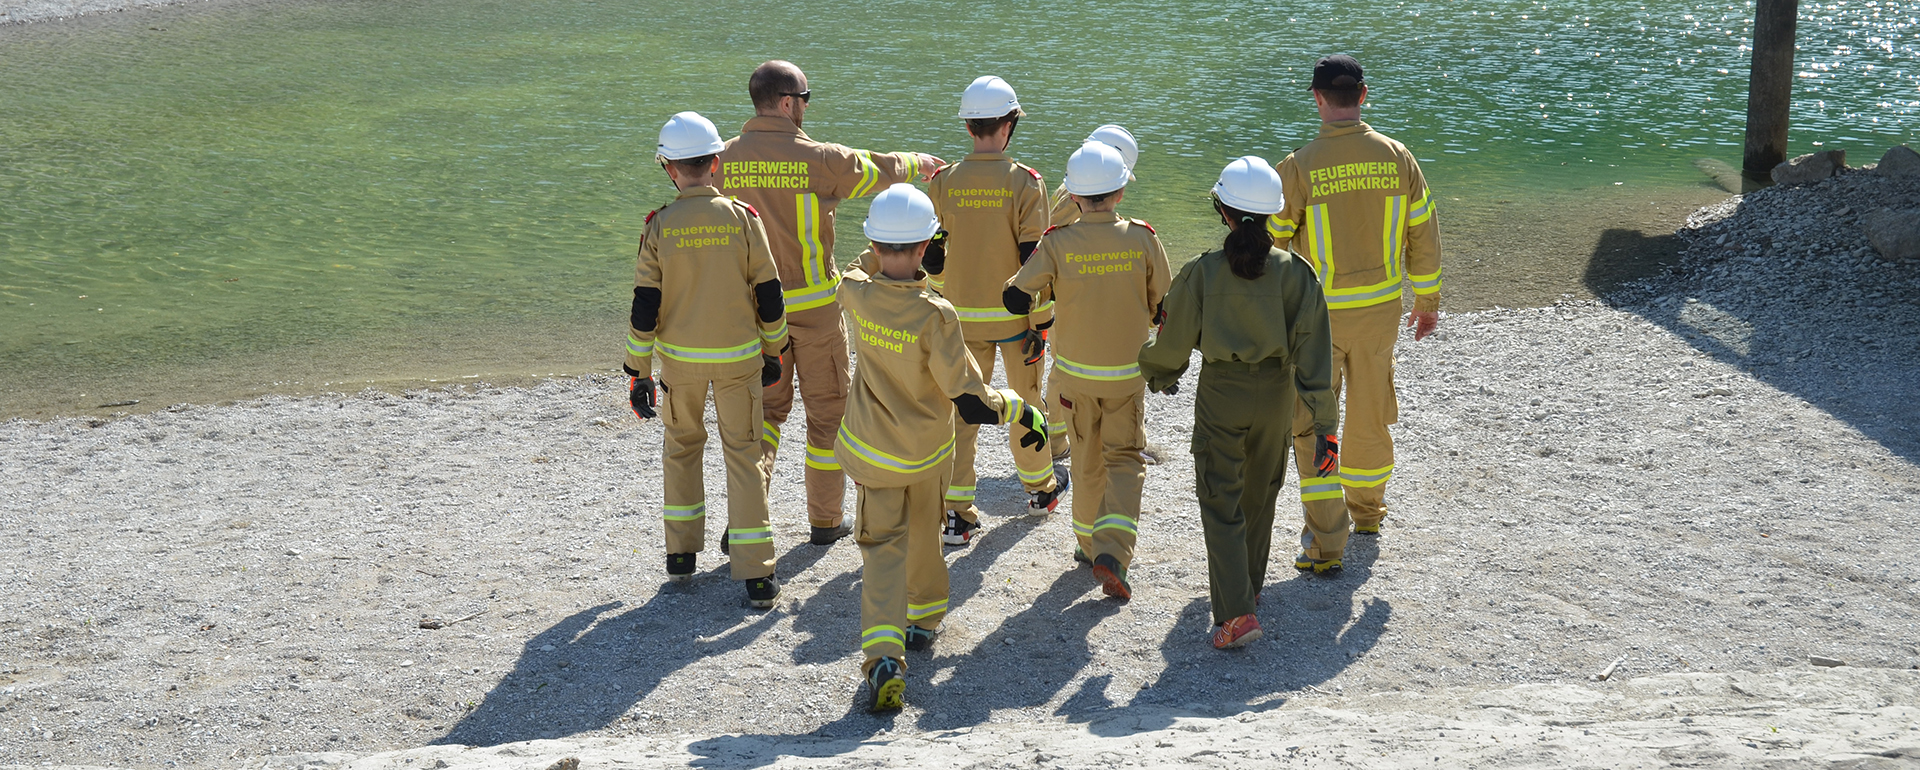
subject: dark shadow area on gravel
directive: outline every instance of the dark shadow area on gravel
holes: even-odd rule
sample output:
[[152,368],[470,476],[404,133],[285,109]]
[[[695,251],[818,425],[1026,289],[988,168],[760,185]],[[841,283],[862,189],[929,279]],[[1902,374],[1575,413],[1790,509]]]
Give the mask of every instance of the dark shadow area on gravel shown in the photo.
[[[1221,651],[1211,648],[1209,600],[1199,597],[1186,607],[1172,632],[1157,645],[1166,665],[1157,682],[1120,706],[1106,691],[1114,676],[1100,672],[1073,683],[1090,664],[1154,666],[1153,646],[1143,639],[1137,650],[1092,650],[1088,640],[1092,628],[1122,612],[1123,603],[1100,597],[1090,571],[1076,565],[1064,572],[1025,609],[1010,618],[970,650],[943,650],[938,639],[930,659],[923,653],[909,653],[908,703],[919,712],[915,730],[929,732],[970,728],[990,721],[995,710],[1042,708],[1069,687],[1075,688],[1051,713],[1103,737],[1164,729],[1180,716],[1219,716],[1276,709],[1292,697],[1280,695],[1324,683],[1375,648],[1393,612],[1387,601],[1371,600],[1356,614],[1352,595],[1370,578],[1379,547],[1375,538],[1355,538],[1348,548],[1344,573],[1333,578],[1295,573],[1291,567],[1290,537],[1278,537],[1270,577],[1281,578],[1266,587],[1261,615],[1266,637],[1242,650]],[[701,758],[691,764],[706,768],[749,768],[773,765],[783,756],[820,760],[843,755],[895,725],[895,715],[869,716],[855,703],[843,717],[808,735],[759,734],[717,737],[692,743],[687,750]],[[959,598],[962,575],[956,563],[954,597]],[[977,582],[982,571],[964,571]]]
[[[1920,459],[1920,328],[1915,328],[1916,302],[1912,294],[1887,284],[1887,276],[1913,272],[1911,267],[1837,256],[1812,258],[1792,257],[1799,266],[1791,271],[1758,262],[1775,256],[1750,257],[1700,244],[1698,261],[1645,273],[1655,279],[1636,288],[1621,278],[1644,270],[1609,264],[1610,257],[1640,248],[1634,241],[1647,239],[1632,231],[1608,230],[1596,248],[1586,276],[1589,288],[1607,304],[1662,326],[1705,354],[1749,372],[1754,378],[1816,406],[1909,462]],[[1745,290],[1741,285],[1783,275],[1792,276],[1788,283]],[[1724,265],[1733,266],[1731,282],[1695,272]],[[1704,384],[1681,398],[1720,396]],[[1667,235],[1683,249],[1683,239]]]
[[[520,741],[561,738],[606,727],[618,720],[670,675],[702,659],[744,648],[777,624],[784,612],[749,609],[742,586],[731,579],[725,559],[712,545],[702,554],[703,570],[688,584],[666,584],[646,603],[621,612],[624,603],[611,602],[577,612],[527,640],[513,670],[503,677],[472,711],[431,744],[456,744],[481,747]],[[826,555],[830,548],[801,543],[780,556],[775,573],[783,578],[801,574]]]

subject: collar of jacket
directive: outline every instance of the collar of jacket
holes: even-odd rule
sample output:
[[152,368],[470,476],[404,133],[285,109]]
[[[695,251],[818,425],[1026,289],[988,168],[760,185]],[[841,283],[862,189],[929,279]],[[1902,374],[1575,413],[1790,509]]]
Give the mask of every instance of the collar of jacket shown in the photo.
[[1358,120],[1351,121],[1343,121],[1323,122],[1319,133],[1319,137],[1334,137],[1363,132],[1372,130],[1365,122]]
[[1006,161],[1010,159],[1004,151],[1000,152],[976,153],[970,153],[963,158],[963,161],[986,160],[993,160]]
[[789,118],[782,116],[757,116],[750,119],[743,125],[742,132],[773,132],[797,135],[804,138],[808,138],[804,131]]
[[1117,222],[1120,218],[1116,211],[1108,210],[1107,211],[1087,212],[1083,212],[1080,221],[1087,223],[1106,223]]
[[676,200],[681,199],[695,197],[719,197],[722,193],[714,186],[706,185],[692,187],[681,190],[676,196]]
[[915,277],[911,279],[903,280],[894,279],[887,276],[882,272],[877,271],[868,276],[870,281],[879,286],[890,288],[897,288],[918,290],[926,287],[927,274],[922,270],[916,270]]

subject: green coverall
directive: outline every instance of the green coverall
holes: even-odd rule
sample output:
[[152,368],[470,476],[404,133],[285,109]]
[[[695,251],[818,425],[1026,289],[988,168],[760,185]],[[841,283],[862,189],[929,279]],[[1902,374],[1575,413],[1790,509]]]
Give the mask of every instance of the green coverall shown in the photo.
[[1338,423],[1338,405],[1330,384],[1332,356],[1327,306],[1315,271],[1305,262],[1278,248],[1271,250],[1264,275],[1251,281],[1234,275],[1223,251],[1209,252],[1187,263],[1174,280],[1162,305],[1168,315],[1157,337],[1142,348],[1139,361],[1150,391],[1159,392],[1176,383],[1189,364],[1190,351],[1199,348],[1202,358],[1191,443],[1207,549],[1212,613],[1216,625],[1254,612],[1254,597],[1264,583],[1277,497],[1284,480],[1293,430],[1295,393],[1312,413],[1315,432],[1332,435]]

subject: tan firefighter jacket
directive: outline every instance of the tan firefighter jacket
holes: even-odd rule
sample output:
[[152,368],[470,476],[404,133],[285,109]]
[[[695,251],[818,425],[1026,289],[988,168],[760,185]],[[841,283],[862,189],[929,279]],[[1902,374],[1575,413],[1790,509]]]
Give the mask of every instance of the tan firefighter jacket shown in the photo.
[[1006,309],[1000,297],[1007,280],[1021,268],[1018,243],[1040,241],[1050,223],[1045,185],[1038,171],[1009,159],[1004,153],[971,153],[959,162],[943,167],[931,180],[928,191],[943,229],[947,231],[944,273],[934,279],[934,288],[955,305],[967,340],[1003,341],[1015,338],[1050,319],[1050,304],[1037,306],[1031,316],[1013,314]]
[[1054,227],[1060,227],[1080,221],[1081,213],[1079,207],[1074,203],[1063,182],[1054,191],[1051,201],[1050,225]]
[[1401,143],[1376,132],[1361,120],[1324,123],[1318,138],[1284,158],[1277,167],[1283,182],[1285,209],[1269,221],[1276,241],[1305,256],[1319,273],[1329,309],[1337,311],[1400,301],[1403,280],[1412,284],[1417,312],[1438,310],[1441,279],[1439,232],[1424,178],[1415,158]]
[[776,355],[787,343],[787,322],[783,311],[763,321],[754,287],[778,278],[760,218],[751,206],[721,197],[716,187],[705,186],[683,189],[672,203],[648,216],[639,247],[635,281],[636,289],[653,288],[661,291],[656,328],[645,331],[629,326],[627,366],[638,373],[650,373],[653,354],[663,357],[662,367],[690,377],[729,377],[761,369],[761,354]]
[[825,306],[832,302],[840,275],[833,257],[835,208],[843,200],[879,193],[893,183],[911,181],[920,174],[919,157],[916,153],[875,153],[812,140],[786,117],[757,116],[746,122],[740,135],[727,141],[720,157],[719,187],[725,194],[752,204],[765,219],[769,239],[785,293],[786,310],[793,313]]
[[[1277,357],[1293,364],[1297,395],[1313,414],[1316,433],[1334,434],[1338,423],[1337,398],[1331,389],[1332,369],[1331,334],[1325,300],[1312,267],[1277,248],[1271,250],[1268,268],[1260,278],[1250,281],[1233,275],[1223,251],[1208,252],[1187,263],[1174,280],[1163,303],[1167,316],[1155,340],[1139,351],[1139,362],[1150,389],[1159,392],[1177,381],[1188,366],[1191,350],[1198,348],[1206,364],[1257,363]],[[1247,404],[1247,408],[1290,409],[1286,404]]]
[[1033,256],[1008,284],[1032,295],[1050,286],[1056,303],[1051,337],[1057,386],[1101,397],[1130,395],[1144,387],[1137,358],[1172,276],[1165,250],[1151,227],[1141,220],[1120,218],[1112,211],[1086,213],[1076,224],[1050,229]]
[[[853,266],[846,274],[841,290],[841,303],[857,357],[848,400],[834,451],[835,457],[855,482],[876,487],[902,487],[945,473],[954,453],[956,409],[952,399],[971,392],[999,414],[1001,424],[1016,421],[1027,406],[1014,391],[988,388],[964,343],[960,322],[952,305],[927,287],[924,273],[909,281],[894,280]],[[863,255],[859,264],[879,264]]]

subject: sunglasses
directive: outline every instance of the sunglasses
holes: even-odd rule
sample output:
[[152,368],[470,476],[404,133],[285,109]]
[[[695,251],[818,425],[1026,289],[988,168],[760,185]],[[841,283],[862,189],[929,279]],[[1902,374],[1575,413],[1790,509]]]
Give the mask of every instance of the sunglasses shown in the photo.
[[810,103],[811,90],[810,89],[806,91],[796,93],[786,92],[782,92],[781,95],[794,97],[799,99],[804,103]]

